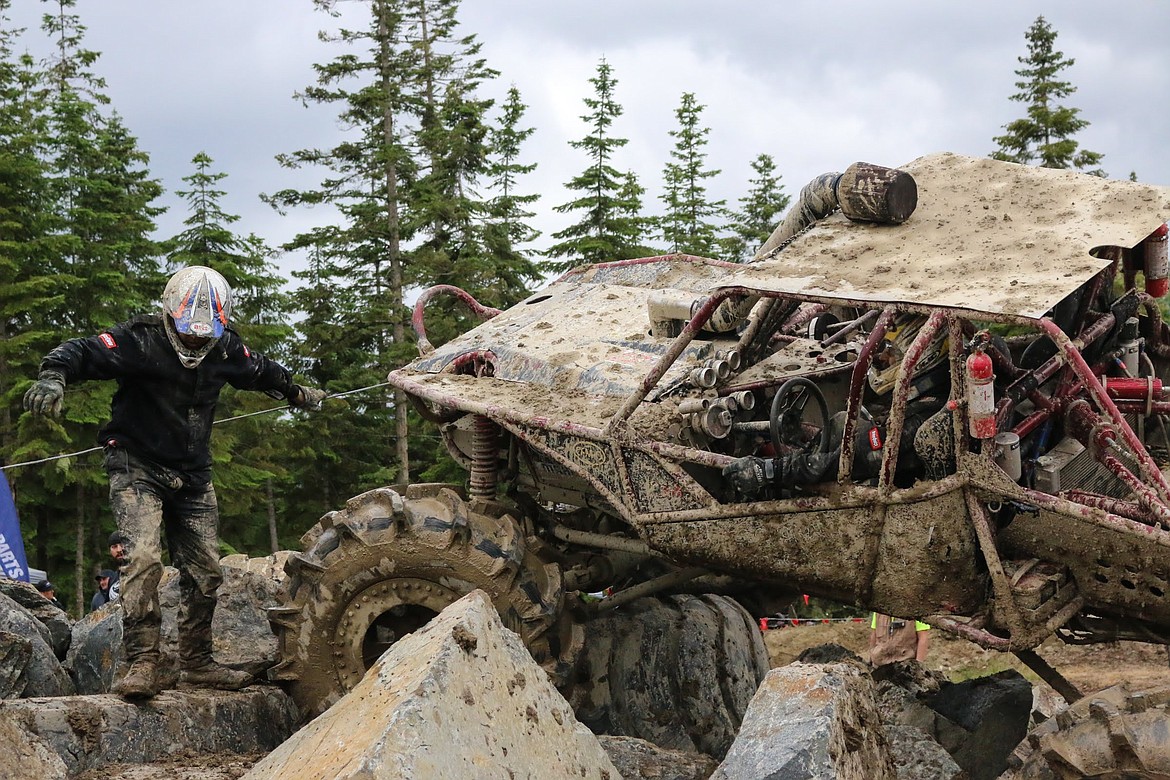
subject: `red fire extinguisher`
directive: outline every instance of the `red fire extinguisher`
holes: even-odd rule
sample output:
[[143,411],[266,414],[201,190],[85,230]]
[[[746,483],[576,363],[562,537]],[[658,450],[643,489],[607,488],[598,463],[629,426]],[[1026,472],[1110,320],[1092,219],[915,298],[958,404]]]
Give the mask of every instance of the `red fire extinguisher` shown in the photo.
[[976,345],[973,352],[968,357],[966,363],[966,384],[969,418],[969,430],[972,437],[980,439],[993,439],[996,434],[996,422],[994,388],[994,373],[992,360],[983,350],[981,345]]
[[1161,297],[1165,295],[1170,287],[1170,281],[1167,277],[1170,273],[1170,260],[1168,260],[1168,225],[1164,223],[1143,241],[1145,289],[1146,293],[1153,297]]

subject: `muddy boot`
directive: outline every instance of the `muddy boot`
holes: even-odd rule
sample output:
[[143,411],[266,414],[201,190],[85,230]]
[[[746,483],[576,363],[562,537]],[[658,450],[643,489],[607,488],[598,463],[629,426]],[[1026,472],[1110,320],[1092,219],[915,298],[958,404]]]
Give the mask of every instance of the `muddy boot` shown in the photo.
[[157,663],[154,658],[146,657],[133,661],[127,673],[112,686],[110,691],[126,699],[148,699],[154,697],[161,689],[157,672]]
[[223,690],[238,690],[250,684],[254,679],[252,675],[246,672],[228,667],[211,660],[207,660],[197,665],[185,668],[181,671],[179,684],[190,687],[198,687],[213,688]]

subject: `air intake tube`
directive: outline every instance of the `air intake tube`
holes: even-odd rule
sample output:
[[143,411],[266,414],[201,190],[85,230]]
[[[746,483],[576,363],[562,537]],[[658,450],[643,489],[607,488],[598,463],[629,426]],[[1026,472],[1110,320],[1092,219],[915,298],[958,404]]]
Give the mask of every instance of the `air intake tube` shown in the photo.
[[886,224],[901,224],[912,214],[917,204],[917,187],[913,177],[906,172],[862,162],[857,162],[847,168],[844,173],[825,173],[815,178],[802,188],[798,201],[755,255],[752,262],[762,260],[804,229],[840,208],[843,214],[852,221]]

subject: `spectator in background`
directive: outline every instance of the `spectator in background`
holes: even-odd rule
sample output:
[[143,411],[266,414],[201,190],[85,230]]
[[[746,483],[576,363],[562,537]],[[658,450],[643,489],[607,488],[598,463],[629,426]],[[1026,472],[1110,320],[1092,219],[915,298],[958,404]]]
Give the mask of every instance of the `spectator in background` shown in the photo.
[[127,554],[126,549],[128,539],[122,532],[116,530],[109,535],[108,542],[110,556],[116,563],[119,568],[126,563]]
[[117,592],[111,592],[112,587],[117,583],[119,576],[118,572],[106,569],[98,573],[95,577],[98,587],[91,601],[90,610],[96,610],[105,604],[117,599]]
[[60,609],[64,609],[63,605],[59,602],[55,595],[55,587],[49,580],[42,580],[35,585],[36,589],[48,600],[55,606]]
[[930,626],[919,621],[902,619],[873,612],[871,619],[871,630],[868,644],[869,650],[869,663],[874,667],[906,660],[924,661],[928,654],[930,634]]

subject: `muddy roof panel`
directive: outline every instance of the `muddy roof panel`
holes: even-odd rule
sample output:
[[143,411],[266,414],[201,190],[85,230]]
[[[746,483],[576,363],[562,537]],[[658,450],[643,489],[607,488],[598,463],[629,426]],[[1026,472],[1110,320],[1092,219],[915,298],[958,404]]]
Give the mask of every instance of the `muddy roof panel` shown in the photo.
[[711,288],[738,285],[761,290],[828,299],[888,303],[901,302],[1038,318],[1109,263],[1091,254],[1092,250],[1107,246],[1134,247],[1170,217],[1170,189],[1127,181],[1110,180],[1086,174],[941,153],[924,156],[902,167],[918,184],[918,206],[904,224],[893,226],[851,222],[839,212],[817,223],[771,258],[735,269]]

